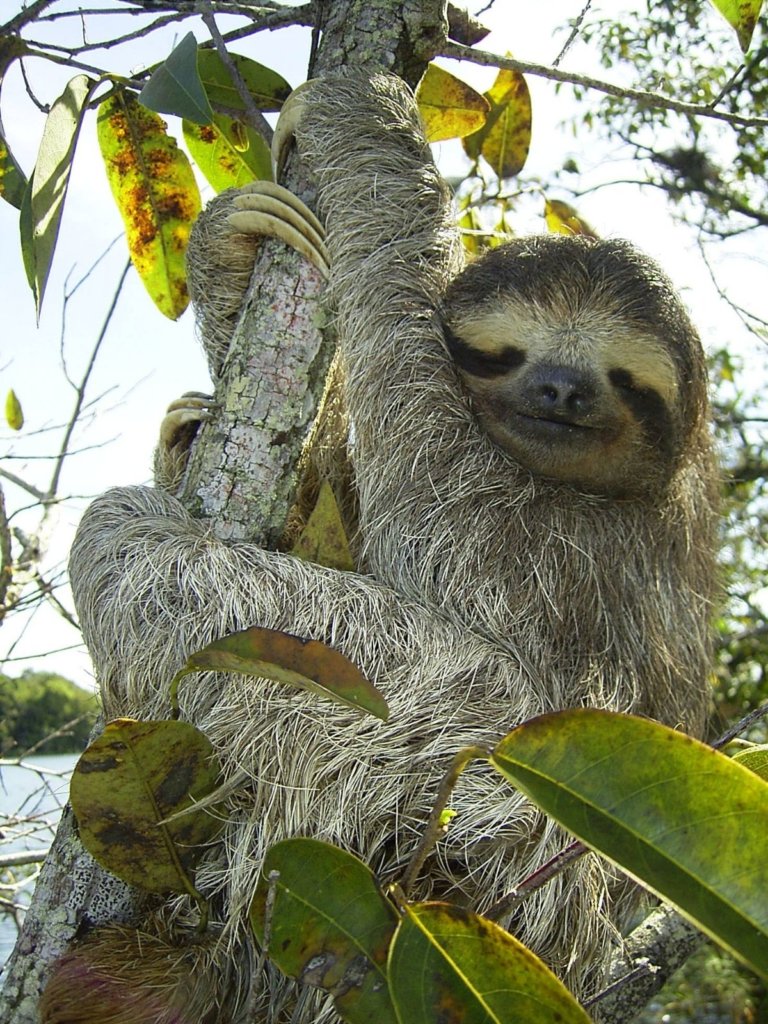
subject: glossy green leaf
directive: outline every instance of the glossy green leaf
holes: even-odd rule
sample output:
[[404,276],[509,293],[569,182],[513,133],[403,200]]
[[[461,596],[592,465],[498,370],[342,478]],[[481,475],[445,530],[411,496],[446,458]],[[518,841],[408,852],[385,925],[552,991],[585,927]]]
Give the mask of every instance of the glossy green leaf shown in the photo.
[[428,141],[433,142],[455,138],[462,138],[477,131],[485,122],[490,108],[488,101],[469,85],[435,64],[429,64],[418,86],[416,97]]
[[698,741],[648,720],[591,709],[580,709],[541,716],[513,730],[494,750],[490,762],[516,786],[575,835],[678,908],[682,914],[762,975],[768,978],[768,892],[765,849],[768,830],[768,785],[746,768]]
[[54,102],[47,117],[35,166],[27,189],[21,203],[23,214],[20,220],[22,252],[29,282],[34,292],[38,315],[41,307],[57,241],[75,148],[87,100],[95,83],[84,74],[71,79],[60,97]]
[[24,422],[23,410],[20,402],[14,390],[10,389],[6,395],[5,410],[5,416],[8,426],[15,431],[22,429]]
[[424,903],[408,907],[392,944],[388,966],[390,990],[400,1024],[505,1024],[589,1024],[589,1017],[563,985],[534,954],[496,924],[464,909],[441,903]]
[[[291,91],[291,86],[280,74],[251,59],[231,52],[230,58],[237,69],[251,96],[256,107],[263,112],[279,111]],[[223,107],[228,111],[244,111],[245,104],[232,80],[230,73],[215,50],[202,48],[198,54],[197,68],[207,95],[212,104]]]
[[241,186],[254,180],[271,180],[272,174],[270,148],[259,134],[242,123],[222,115],[215,115],[210,125],[200,125],[184,120],[183,125],[184,140],[193,159],[211,186],[218,192]]
[[468,156],[474,160],[480,155],[486,160],[500,178],[512,177],[521,171],[526,161],[531,141],[532,112],[530,95],[526,81],[520,72],[503,69],[499,73],[492,87],[484,94],[490,105],[490,111],[483,127],[475,133],[465,138],[463,145]]
[[9,148],[4,137],[0,133],[0,197],[17,209],[21,209],[24,193],[27,187],[27,180]]
[[153,301],[164,314],[172,319],[178,318],[189,303],[186,282],[185,254],[191,228],[201,208],[200,195],[189,160],[167,133],[164,121],[137,101],[130,93],[122,92],[113,95],[100,105],[98,115],[98,137],[110,185],[124,222],[131,259]]
[[198,72],[198,47],[194,34],[189,32],[174,49],[165,62],[155,70],[139,95],[139,99],[142,104],[155,112],[176,115],[200,125],[210,124],[213,118],[213,112]]
[[311,839],[297,838],[277,843],[267,854],[250,912],[251,925],[262,946],[265,940],[265,921],[269,929],[268,955],[284,973],[306,984],[331,992],[342,1018],[352,1024],[397,1024],[387,988],[385,970],[388,948],[399,919],[393,907],[383,896],[370,869],[356,857],[332,845]]
[[74,769],[69,795],[82,842],[96,860],[124,881],[152,892],[194,892],[190,879],[204,847],[216,837],[222,824],[218,815],[210,810],[192,810],[169,822],[164,820],[191,807],[214,791],[220,771],[209,740],[191,724],[178,721],[138,721],[122,719],[108,723],[100,737],[87,747]]
[[733,756],[733,760],[752,771],[765,781],[768,781],[768,745],[759,745],[743,750]]
[[763,0],[710,0],[715,7],[735,30],[742,50],[746,52],[750,45],[753,33],[763,5]]
[[213,642],[189,657],[186,665],[177,678],[192,672],[203,671],[233,672],[259,676],[306,690],[346,706],[367,712],[385,721],[388,716],[388,707],[382,695],[344,655],[323,643],[260,627],[252,627]]

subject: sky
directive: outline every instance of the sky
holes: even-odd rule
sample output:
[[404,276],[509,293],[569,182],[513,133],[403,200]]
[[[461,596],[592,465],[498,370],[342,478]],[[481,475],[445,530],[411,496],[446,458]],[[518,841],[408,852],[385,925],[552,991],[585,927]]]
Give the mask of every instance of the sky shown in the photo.
[[[2,398],[11,386],[21,399],[26,424],[18,435],[0,426],[1,467],[43,490],[51,475],[49,455],[57,450],[76,395],[68,379],[77,381],[88,361],[127,257],[120,218],[109,191],[95,136],[95,116],[88,116],[81,131],[54,263],[39,324],[20,259],[17,211],[0,200],[0,307],[3,312],[0,340]],[[50,577],[61,571],[77,520],[88,499],[111,485],[151,482],[151,454],[165,406],[185,391],[209,389],[208,375],[189,310],[174,324],[157,312],[131,269],[87,390],[88,412],[74,438],[74,454],[66,461],[59,494],[66,496],[42,540],[49,547],[43,568]],[[711,281],[696,256],[693,235],[673,225],[664,202],[627,187],[586,195],[578,208],[603,236],[626,236],[660,260],[683,293],[707,342],[715,346],[736,335],[738,324],[716,299]],[[0,655],[10,654],[1,670],[13,676],[27,668],[61,672],[85,687],[92,684],[90,664],[75,630],[46,604],[30,617],[10,617],[0,632]],[[567,35],[554,31],[581,10],[584,0],[503,0],[482,18],[494,31],[481,47],[541,64],[552,63]],[[545,174],[573,148],[588,177],[622,177],[622,168],[610,147],[595,153],[591,167],[578,141],[557,128],[573,108],[568,88],[557,94],[550,83],[530,77],[535,126],[527,172]],[[29,100],[16,65],[3,84],[0,111],[12,151],[28,175],[33,168],[44,118]],[[309,32],[293,29],[255,37],[235,49],[280,71],[294,86],[305,78]],[[765,261],[740,242],[721,254],[718,273],[738,299],[753,307],[755,290],[765,278]],[[125,55],[125,72],[163,58],[190,26],[201,43],[208,37],[202,26],[186,23],[161,39],[142,40]],[[31,60],[28,65],[34,89],[50,103],[74,73]],[[4,480],[8,510],[15,512],[12,524],[34,530],[38,517],[28,494]],[[577,41],[561,66],[605,78],[585,47]],[[452,62],[451,70],[481,89],[488,87],[494,72]],[[446,174],[461,173],[456,145],[445,144],[437,155]],[[76,21],[66,30],[62,22],[51,25],[48,37],[55,41],[80,28]],[[519,232],[545,230],[538,214],[516,225]],[[104,252],[104,258],[68,300],[63,299]],[[9,17],[20,4],[4,0],[2,18]],[[605,1],[605,13],[617,14],[617,4]],[[71,610],[71,597],[63,590],[61,600]],[[113,6],[113,0],[100,0],[99,7]],[[762,373],[762,353],[754,364]]]

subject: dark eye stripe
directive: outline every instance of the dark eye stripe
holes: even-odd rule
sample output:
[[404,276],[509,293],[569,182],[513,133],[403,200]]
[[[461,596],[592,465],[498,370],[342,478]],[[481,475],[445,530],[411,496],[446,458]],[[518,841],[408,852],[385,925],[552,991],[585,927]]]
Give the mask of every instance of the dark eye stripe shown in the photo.
[[444,334],[448,348],[456,364],[464,371],[474,376],[489,378],[505,375],[511,369],[521,366],[525,361],[525,353],[521,350],[511,346],[490,354],[474,348],[458,337],[448,326],[444,325]]
[[627,370],[616,369],[608,372],[610,381],[618,391],[621,400],[630,410],[635,418],[641,425],[650,445],[670,457],[675,447],[673,424],[667,406],[657,391],[650,387],[644,388],[637,387],[631,374]]

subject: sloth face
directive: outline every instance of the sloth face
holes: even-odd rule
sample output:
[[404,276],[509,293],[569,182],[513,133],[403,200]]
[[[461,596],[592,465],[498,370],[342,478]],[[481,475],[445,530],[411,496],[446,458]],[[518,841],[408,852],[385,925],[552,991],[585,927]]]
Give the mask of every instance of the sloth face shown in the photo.
[[[669,481],[706,399],[700,344],[678,299],[657,268],[625,243],[546,236],[513,243],[492,251],[454,280],[445,298],[444,321],[445,340],[466,385],[481,426],[497,444],[530,471],[592,492],[627,498],[657,492]],[[703,390],[703,397],[691,394],[693,387]]]

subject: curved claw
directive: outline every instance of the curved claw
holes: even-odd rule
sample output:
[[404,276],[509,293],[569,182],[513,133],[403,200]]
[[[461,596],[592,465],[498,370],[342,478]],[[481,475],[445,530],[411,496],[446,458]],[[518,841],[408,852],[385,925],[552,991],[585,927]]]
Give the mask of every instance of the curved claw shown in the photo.
[[182,444],[188,446],[201,424],[211,417],[215,404],[211,396],[198,392],[188,392],[169,405],[160,427],[159,445],[167,450]]
[[267,181],[257,181],[244,187],[234,201],[238,211],[227,218],[234,231],[250,234],[254,233],[279,238],[311,261],[327,279],[329,272],[329,258],[324,242],[324,229],[313,213],[295,196],[283,187]]
[[306,92],[313,82],[311,78],[293,90],[283,104],[272,139],[271,149],[273,169],[275,181],[279,179],[285,164],[289,148],[302,117],[306,100]]

